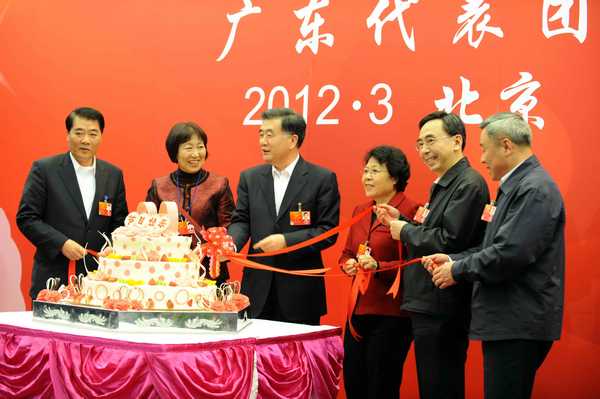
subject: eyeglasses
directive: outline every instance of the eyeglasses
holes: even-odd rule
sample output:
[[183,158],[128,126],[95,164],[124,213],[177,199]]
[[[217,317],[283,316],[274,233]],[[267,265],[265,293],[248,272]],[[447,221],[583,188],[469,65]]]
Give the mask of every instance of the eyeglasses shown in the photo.
[[363,172],[364,175],[369,175],[374,176],[379,174],[383,172],[383,170],[377,169],[364,169]]
[[417,151],[422,151],[425,146],[429,147],[430,148],[437,142],[442,140],[449,139],[453,138],[455,135],[451,136],[448,136],[440,138],[441,137],[434,137],[430,136],[426,137],[422,140],[421,139],[417,140],[415,146]]

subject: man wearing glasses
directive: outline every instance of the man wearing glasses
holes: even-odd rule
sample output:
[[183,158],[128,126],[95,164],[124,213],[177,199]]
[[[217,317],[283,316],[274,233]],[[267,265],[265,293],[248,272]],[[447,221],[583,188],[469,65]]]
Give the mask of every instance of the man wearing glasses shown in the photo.
[[[440,110],[426,115],[419,123],[420,132],[416,144],[416,148],[425,165],[437,176],[431,189],[428,203],[418,211],[414,220],[400,220],[398,211],[388,206],[378,206],[376,213],[382,222],[389,224],[392,237],[401,240],[407,247],[409,258],[415,258],[434,253],[456,253],[477,245],[482,241],[486,223],[481,220],[482,211],[489,200],[488,188],[482,176],[472,168],[463,153],[466,142],[466,133],[464,125],[458,116]],[[428,271],[420,265],[413,265],[403,271],[403,299],[402,308],[410,313],[414,337],[420,398],[464,398],[464,370],[468,345],[468,334],[472,285],[468,283],[458,284],[442,291],[434,285]]]

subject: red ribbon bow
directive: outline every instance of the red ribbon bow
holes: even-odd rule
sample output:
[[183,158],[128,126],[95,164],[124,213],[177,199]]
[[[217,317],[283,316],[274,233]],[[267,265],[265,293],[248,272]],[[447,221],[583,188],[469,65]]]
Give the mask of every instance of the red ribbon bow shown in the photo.
[[227,253],[235,251],[235,246],[232,237],[227,234],[226,228],[222,227],[211,227],[208,229],[204,229],[200,231],[202,237],[206,242],[202,247],[209,259],[209,274],[212,279],[216,279],[220,273],[220,266],[219,257]]

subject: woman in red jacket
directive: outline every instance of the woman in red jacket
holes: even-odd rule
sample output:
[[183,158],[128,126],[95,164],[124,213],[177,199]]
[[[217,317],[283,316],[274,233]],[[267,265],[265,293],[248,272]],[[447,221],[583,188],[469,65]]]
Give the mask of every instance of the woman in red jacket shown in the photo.
[[[401,293],[394,298],[386,293],[394,281],[396,274],[396,269],[371,274],[368,288],[364,295],[359,294],[351,319],[356,332],[363,338],[357,339],[352,336],[347,325],[344,340],[344,382],[347,398],[399,398],[399,390],[402,378],[402,368],[412,341],[410,318],[400,309]],[[403,152],[397,148],[389,146],[379,146],[368,152],[364,159],[365,165],[362,176],[362,181],[365,193],[370,200],[354,208],[354,215],[377,204],[388,204],[395,207],[407,218],[412,219],[418,207],[417,203],[406,197],[403,192],[410,176],[409,164]],[[350,276],[355,276],[359,268],[366,270],[386,269],[403,262],[402,243],[391,238],[388,227],[380,223],[373,212],[370,218],[366,217],[362,219],[350,229],[344,250],[339,260],[342,270]]]
[[[154,202],[159,208],[161,201],[173,201],[178,204],[181,221],[186,220],[193,225],[195,233],[199,236],[200,229],[218,226],[227,227],[230,223],[234,205],[232,193],[227,178],[208,171],[203,167],[208,155],[207,147],[208,137],[204,130],[194,122],[184,122],[173,125],[166,139],[166,150],[172,162],[177,164],[177,170],[167,175],[153,180],[147,194],[146,201]],[[229,277],[226,265],[221,263],[221,272],[217,279],[218,286]],[[208,257],[203,262],[208,271]],[[183,209],[188,215],[184,217]]]

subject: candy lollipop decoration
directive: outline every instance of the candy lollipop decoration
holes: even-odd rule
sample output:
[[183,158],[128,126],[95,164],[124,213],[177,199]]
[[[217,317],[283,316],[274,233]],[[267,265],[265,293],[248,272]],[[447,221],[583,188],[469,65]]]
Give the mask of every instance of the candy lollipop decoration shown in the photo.
[[240,293],[240,282],[238,281],[234,281],[230,283],[230,284],[233,290],[232,301],[235,305],[236,306],[238,311],[243,309],[249,306],[250,304],[249,297],[245,295]]
[[53,302],[59,302],[62,298],[62,294],[56,290],[60,283],[60,278],[49,278],[46,285],[46,289],[41,290],[36,298],[36,299],[40,301]]
[[80,303],[84,297],[83,293],[81,291],[82,285],[83,274],[76,275],[69,275],[69,283],[63,292],[67,294],[65,299],[75,303]]
[[221,312],[226,311],[226,307],[224,303],[223,302],[223,296],[224,296],[223,292],[221,288],[216,288],[212,295],[210,295],[209,304],[209,309],[216,312]]

